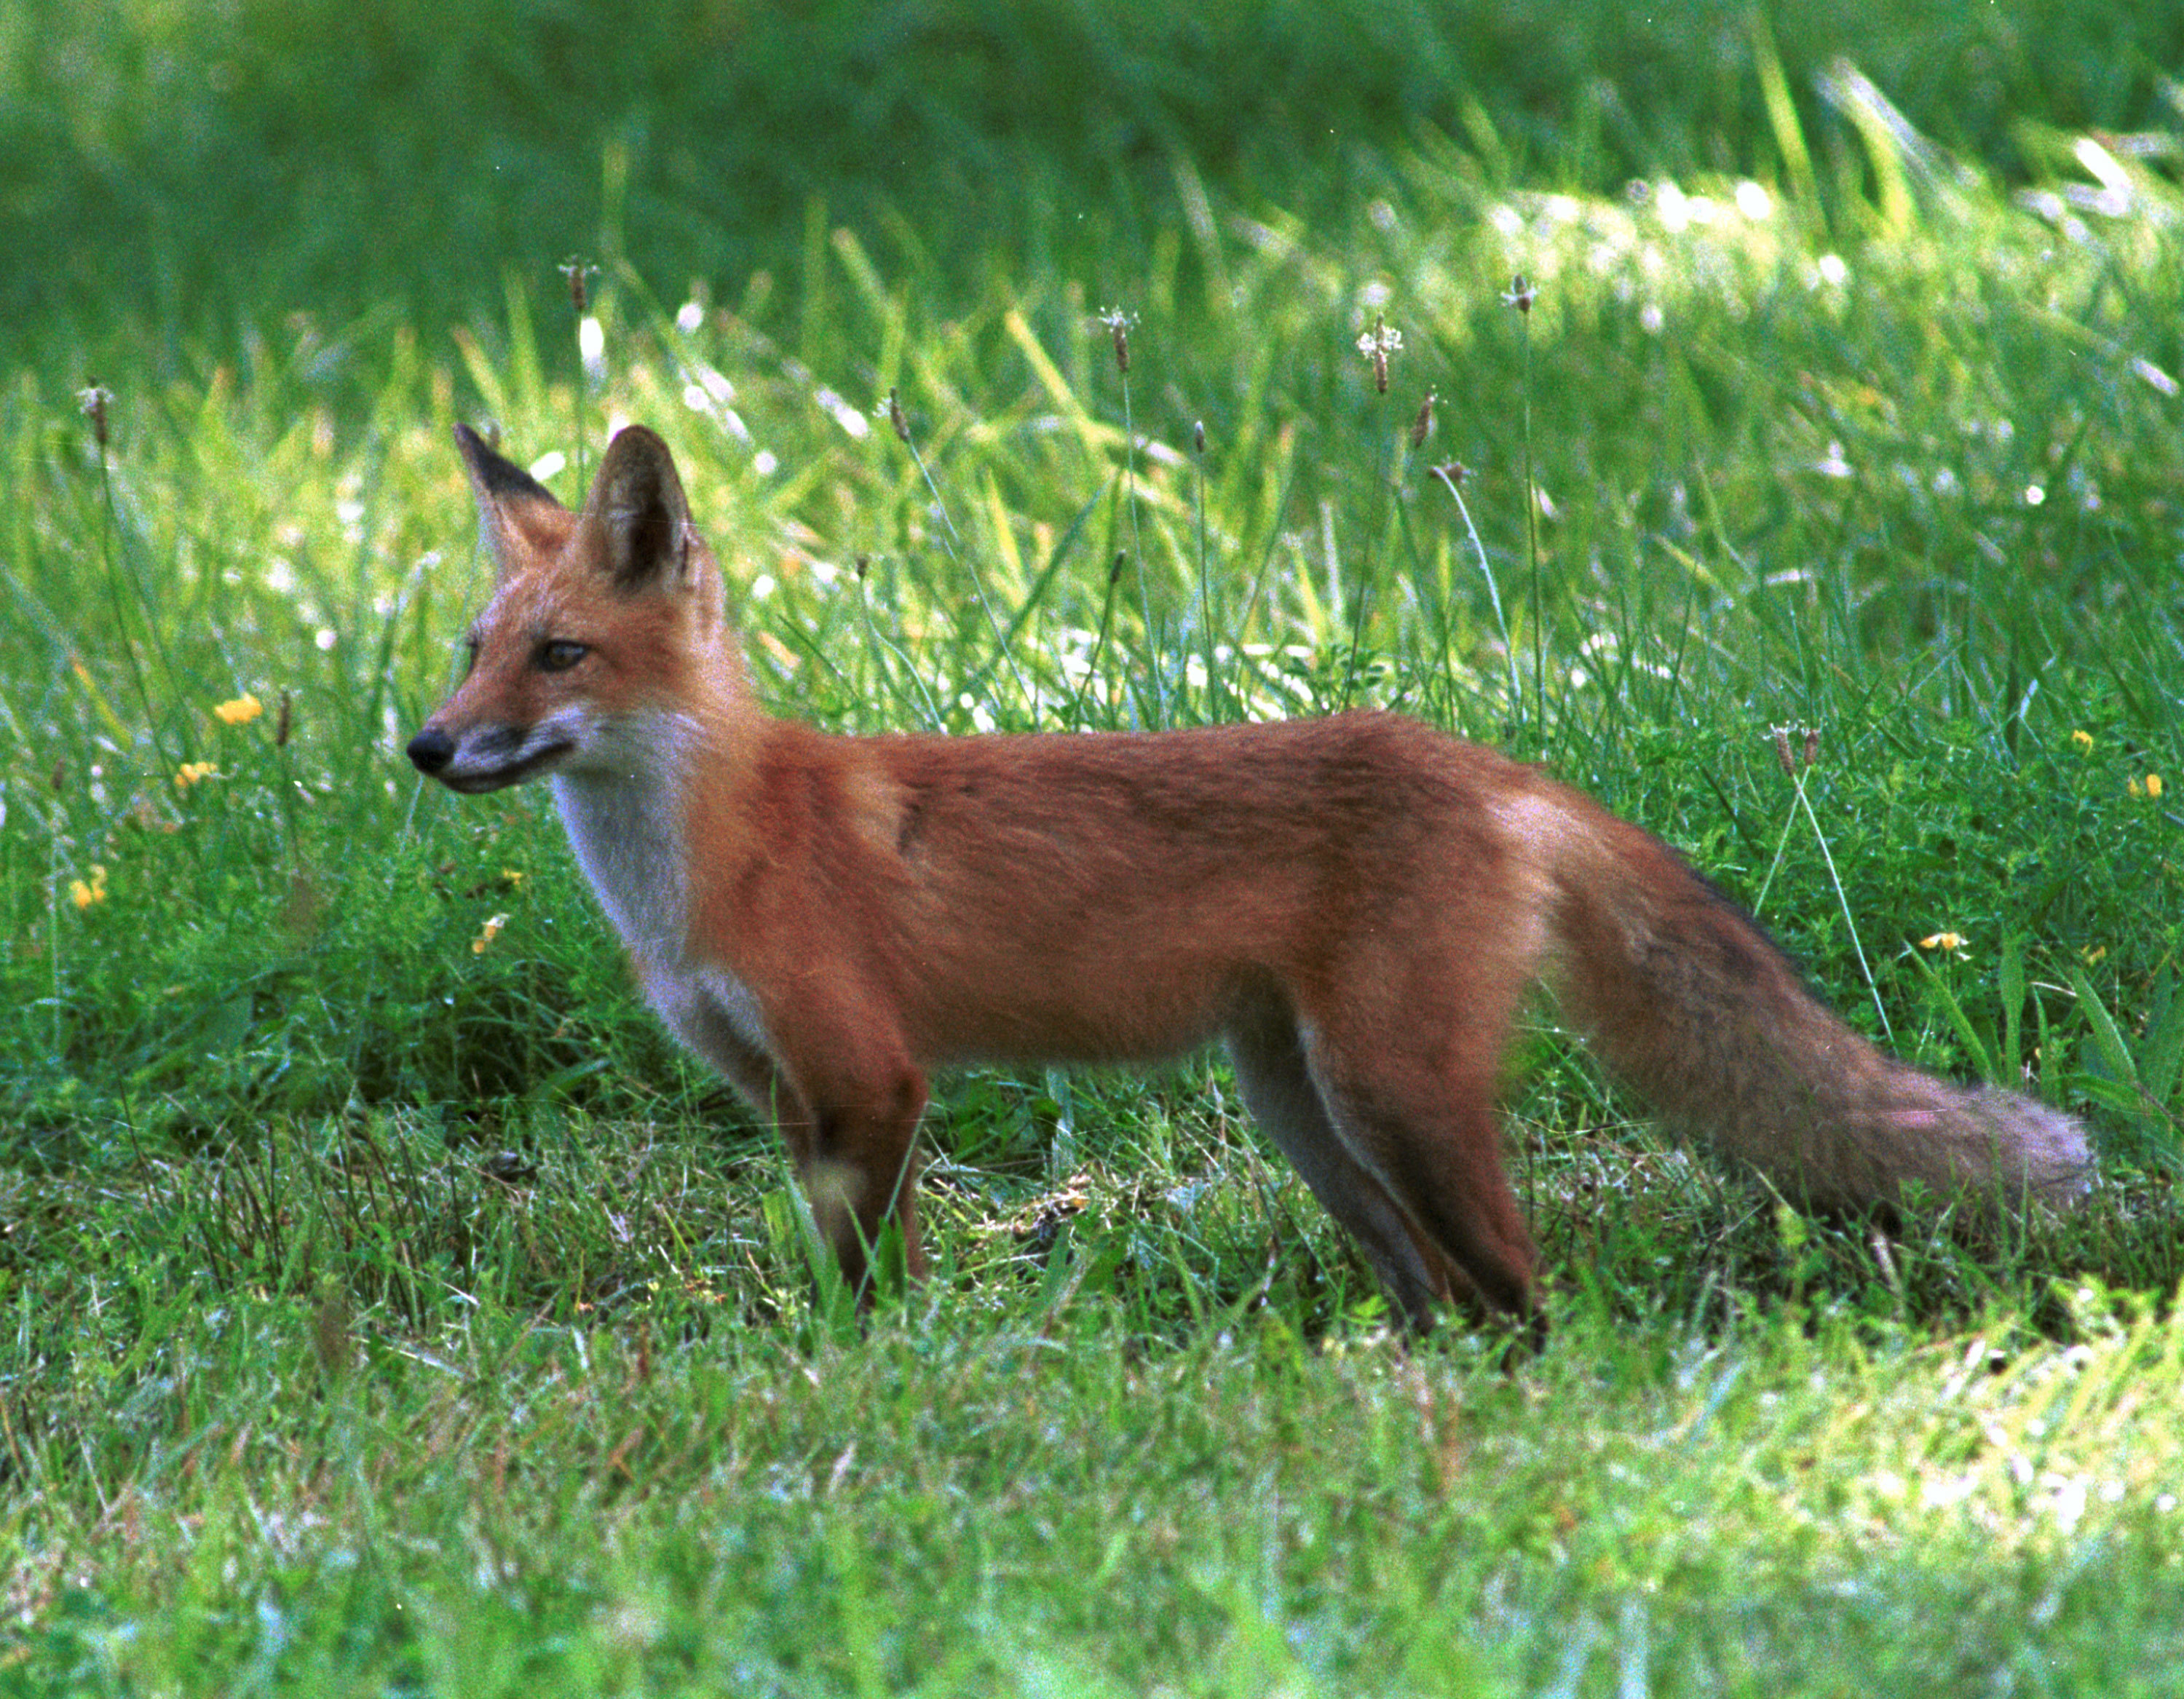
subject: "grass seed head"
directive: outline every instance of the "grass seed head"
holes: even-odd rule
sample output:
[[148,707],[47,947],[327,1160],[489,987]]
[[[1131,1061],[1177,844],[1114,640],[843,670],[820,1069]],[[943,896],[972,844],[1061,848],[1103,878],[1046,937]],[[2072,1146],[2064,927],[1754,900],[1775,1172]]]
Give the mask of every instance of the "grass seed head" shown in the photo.
[[1094,322],[1106,329],[1111,336],[1119,375],[1128,376],[1130,361],[1128,336],[1129,326],[1134,322],[1134,316],[1117,308],[1100,315]]
[[[1785,724],[1770,728],[1778,763],[1786,775],[1794,777],[1799,767],[1809,768],[1816,763],[1819,744],[1819,733],[1817,728]],[[1793,733],[1797,734],[1798,744],[1794,747],[1791,739]]]
[[1384,395],[1388,392],[1390,357],[1402,348],[1402,333],[1386,326],[1384,315],[1376,315],[1373,330],[1360,336],[1357,346],[1368,360],[1373,371],[1376,393]]
[[598,268],[576,256],[571,256],[558,266],[567,284],[573,310],[579,317],[585,314],[588,306],[588,277],[597,274]]
[[78,392],[77,398],[80,409],[90,421],[95,445],[103,453],[109,443],[109,409],[114,398],[111,391],[94,382]]

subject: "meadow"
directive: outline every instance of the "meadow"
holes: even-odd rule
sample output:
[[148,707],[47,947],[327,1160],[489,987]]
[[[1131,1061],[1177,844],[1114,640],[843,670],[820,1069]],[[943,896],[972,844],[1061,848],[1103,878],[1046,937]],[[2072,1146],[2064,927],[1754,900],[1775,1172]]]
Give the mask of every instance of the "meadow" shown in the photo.
[[[2183,1095],[2184,21],[2125,2],[1718,7],[1273,5],[1236,22],[1150,4],[564,7],[27,2],[0,21],[0,1693],[2159,1693],[2184,1691],[2184,1243],[2175,1206]],[[1540,1000],[1505,1090],[1511,1166],[1543,1247],[1554,1334],[1529,1361],[1462,1322],[1406,1348],[1358,1260],[1245,1116],[1217,1057],[1140,1076],[978,1070],[943,1083],[927,1123],[933,1278],[860,1318],[814,1255],[777,1148],[645,1015],[543,794],[454,799],[414,776],[399,750],[446,688],[488,575],[450,434],[471,421],[572,503],[620,422],[669,437],[772,709],[848,732],[1151,727],[1389,706],[1536,760],[1669,840],[1763,921],[1861,1031],[1942,1073],[2013,1083],[2086,1118],[2102,1173],[2081,1212],[1986,1233],[1942,1212],[1876,1221],[1813,1217],[1661,1139]]]

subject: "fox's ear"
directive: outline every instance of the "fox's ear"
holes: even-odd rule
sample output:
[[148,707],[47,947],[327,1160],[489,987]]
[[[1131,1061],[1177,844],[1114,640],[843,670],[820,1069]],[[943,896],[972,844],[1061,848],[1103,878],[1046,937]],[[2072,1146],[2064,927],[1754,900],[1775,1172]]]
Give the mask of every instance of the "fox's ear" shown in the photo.
[[551,532],[540,521],[554,520],[553,530],[566,523],[566,511],[552,493],[521,469],[499,454],[470,426],[458,422],[454,432],[476,501],[482,542],[504,576],[521,550],[538,549],[550,542]]
[[669,449],[660,437],[645,427],[630,425],[615,436],[604,457],[587,506],[587,517],[596,527],[603,565],[617,588],[632,590],[663,579],[671,588],[684,582],[693,538],[687,501]]

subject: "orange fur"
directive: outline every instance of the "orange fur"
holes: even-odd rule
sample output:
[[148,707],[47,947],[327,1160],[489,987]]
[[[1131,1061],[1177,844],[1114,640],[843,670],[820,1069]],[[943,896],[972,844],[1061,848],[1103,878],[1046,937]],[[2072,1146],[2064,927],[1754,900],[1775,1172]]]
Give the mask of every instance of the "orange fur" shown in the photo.
[[1813,999],[1763,933],[1656,839],[1524,765],[1387,714],[1145,734],[834,738],[760,712],[721,612],[719,577],[660,439],[634,427],[614,439],[582,514],[571,514],[466,430],[458,433],[499,575],[493,602],[472,629],[472,671],[409,747],[419,768],[467,793],[549,774],[573,844],[663,1019],[782,1129],[828,1236],[853,1279],[890,1217],[919,1270],[913,1145],[930,1068],[970,1061],[1134,1062],[1224,1040],[1250,1106],[1363,1251],[1401,1314],[1419,1327],[1454,1295],[1519,1319],[1535,1314],[1534,1244],[1503,1171],[1492,1103],[1502,1046],[1525,988],[1546,976],[1615,1072],[1642,1089],[1673,1121],[1816,1204],[1892,1201],[1909,1184],[1992,1202],[2075,1198],[2089,1161],[2082,1132],[2068,1117],[2008,1092],[1965,1092],[1880,1056]]

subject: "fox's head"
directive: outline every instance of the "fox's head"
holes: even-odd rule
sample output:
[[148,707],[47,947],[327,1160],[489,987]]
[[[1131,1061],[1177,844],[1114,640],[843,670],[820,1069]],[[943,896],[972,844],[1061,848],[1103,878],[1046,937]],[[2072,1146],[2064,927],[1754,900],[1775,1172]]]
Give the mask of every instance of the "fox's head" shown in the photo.
[[692,525],[683,490],[666,443],[643,426],[626,427],[612,439],[581,513],[571,513],[537,482],[460,424],[455,432],[476,500],[483,544],[497,565],[494,595],[465,634],[470,665],[461,684],[406,746],[416,768],[464,794],[494,790],[544,773],[629,774],[657,757],[666,721],[687,722],[740,697],[739,659],[722,621],[719,571]]

